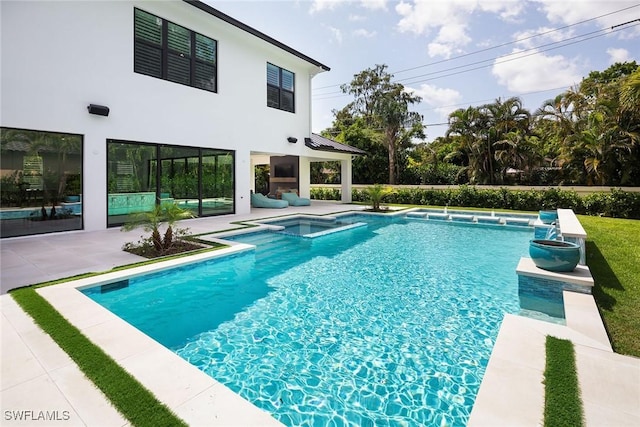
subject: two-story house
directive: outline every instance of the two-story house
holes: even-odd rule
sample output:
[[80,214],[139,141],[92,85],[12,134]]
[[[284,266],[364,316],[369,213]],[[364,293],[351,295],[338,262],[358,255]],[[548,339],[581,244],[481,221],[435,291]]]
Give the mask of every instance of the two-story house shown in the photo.
[[2,137],[0,175],[2,237],[81,229],[96,230],[122,225],[134,212],[150,210],[157,203],[171,201],[201,217],[225,214],[241,214],[250,212],[250,192],[255,190],[254,165],[271,164],[270,190],[297,189],[301,196],[309,197],[311,161],[340,160],[342,167],[343,201],[351,201],[351,157],[361,151],[311,134],[311,90],[313,77],[329,67],[199,1],[60,1],[0,1],[1,37],[1,125]]

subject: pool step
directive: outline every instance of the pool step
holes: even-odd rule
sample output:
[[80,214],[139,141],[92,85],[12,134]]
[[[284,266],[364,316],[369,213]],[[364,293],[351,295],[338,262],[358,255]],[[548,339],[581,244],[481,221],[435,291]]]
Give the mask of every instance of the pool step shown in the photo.
[[406,217],[412,219],[421,219],[445,221],[461,222],[482,224],[505,225],[528,227],[533,225],[535,221],[533,216],[522,215],[521,217],[511,216],[502,216],[493,214],[489,215],[479,215],[470,211],[450,212],[418,211],[406,213]]

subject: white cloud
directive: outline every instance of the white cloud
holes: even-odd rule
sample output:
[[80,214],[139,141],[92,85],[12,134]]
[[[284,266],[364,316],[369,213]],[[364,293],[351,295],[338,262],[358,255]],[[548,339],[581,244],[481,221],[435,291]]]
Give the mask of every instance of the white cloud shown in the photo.
[[460,52],[461,47],[466,45],[472,40],[466,33],[466,25],[458,23],[452,23],[445,27],[441,27],[437,37],[428,46],[428,52],[431,57],[440,56],[447,58],[451,57],[453,53]]
[[451,46],[445,44],[433,42],[428,44],[428,53],[430,57],[435,57],[440,56],[446,58],[452,57],[453,50]]
[[367,9],[372,10],[387,10],[386,4],[388,0],[361,0],[360,2],[361,6]]
[[633,10],[628,10],[608,15],[609,13],[637,5],[637,0],[561,0],[533,0],[541,4],[543,10],[550,21],[559,23],[570,24],[600,16],[597,20],[601,27],[610,27],[628,21]]
[[479,7],[483,10],[489,12],[499,14],[502,19],[507,21],[511,21],[517,18],[523,11],[525,6],[525,2],[517,0],[483,0],[478,2]]
[[450,0],[444,1],[414,0],[410,2],[401,1],[394,10],[402,17],[397,25],[399,32],[409,32],[418,35],[426,34],[433,30],[438,30],[437,34],[428,47],[429,56],[437,56],[450,57],[454,52],[458,52],[472,40],[467,33],[474,12],[485,12],[497,14],[503,19],[512,20],[525,9],[519,2],[511,0],[472,1],[468,0]]
[[339,44],[341,44],[343,40],[342,33],[343,32],[339,29],[334,27],[329,26],[326,28],[328,28],[332,35],[334,40]]
[[[552,22],[570,25],[582,21],[597,17],[596,21],[600,28],[609,28],[626,22],[633,18],[637,18],[638,8],[633,8],[638,6],[637,0],[617,0],[613,1],[595,0],[532,0],[541,4],[543,10],[546,14],[547,18]],[[619,37],[622,39],[634,38],[640,36],[640,27],[636,26],[619,32]]]
[[350,14],[348,18],[349,21],[352,22],[358,22],[365,21],[367,18],[364,16],[352,14]]
[[357,29],[352,32],[353,35],[357,37],[364,38],[370,38],[374,37],[377,33],[374,31],[370,31],[360,28],[362,29]]
[[551,42],[559,42],[567,39],[573,36],[573,31],[553,31],[556,29],[549,27],[538,27],[540,28],[517,32],[512,36],[517,45],[523,48],[527,49],[542,45]]
[[580,82],[582,78],[575,60],[570,60],[560,55],[550,56],[542,54],[537,54],[499,63],[502,58],[497,58],[492,68],[492,73],[497,79],[499,84],[507,87],[509,91],[520,93],[563,87],[570,87]]
[[414,94],[422,97],[422,102],[434,108],[434,110],[439,114],[442,119],[446,119],[451,112],[456,108],[451,106],[457,104],[462,100],[462,95],[456,90],[448,88],[440,88],[436,86],[427,84],[423,84],[417,89],[413,89]]
[[345,1],[343,0],[313,0],[310,9],[309,13],[313,13],[318,12],[325,10],[333,10],[339,5]]
[[[345,3],[349,3],[349,0],[313,0],[309,12],[312,14],[316,12],[320,12],[326,10],[330,11],[334,10],[339,6]],[[387,0],[360,0],[359,5],[363,8],[369,10],[387,10],[387,5],[386,7]]]
[[626,62],[631,60],[630,54],[628,50],[621,48],[610,48],[605,51],[610,55],[609,61],[611,65],[618,62]]

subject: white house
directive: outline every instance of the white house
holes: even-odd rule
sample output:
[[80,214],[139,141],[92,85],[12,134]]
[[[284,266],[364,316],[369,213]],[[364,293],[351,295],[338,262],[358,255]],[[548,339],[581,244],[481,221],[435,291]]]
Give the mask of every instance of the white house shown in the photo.
[[351,201],[351,157],[361,151],[311,134],[311,89],[313,76],[330,68],[199,1],[4,1],[0,2],[1,36],[1,113],[2,147],[0,168],[2,193],[0,219],[2,237],[76,229],[97,230],[122,224],[132,212],[150,209],[162,200],[171,200],[201,216],[250,212],[250,192],[255,189],[254,165],[271,164],[270,191],[274,194],[283,189],[297,189],[301,196],[309,196],[310,162],[338,159],[342,163],[343,201]]

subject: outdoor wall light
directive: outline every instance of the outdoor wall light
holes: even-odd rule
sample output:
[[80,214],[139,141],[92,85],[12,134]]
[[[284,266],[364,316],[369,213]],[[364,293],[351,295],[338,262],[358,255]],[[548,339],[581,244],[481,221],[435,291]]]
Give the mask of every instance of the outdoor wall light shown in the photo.
[[297,142],[297,138],[293,137],[288,137],[287,139],[289,143],[295,143]]
[[108,116],[109,114],[109,107],[101,105],[94,104],[90,104],[87,108],[90,114],[92,114],[104,116]]

